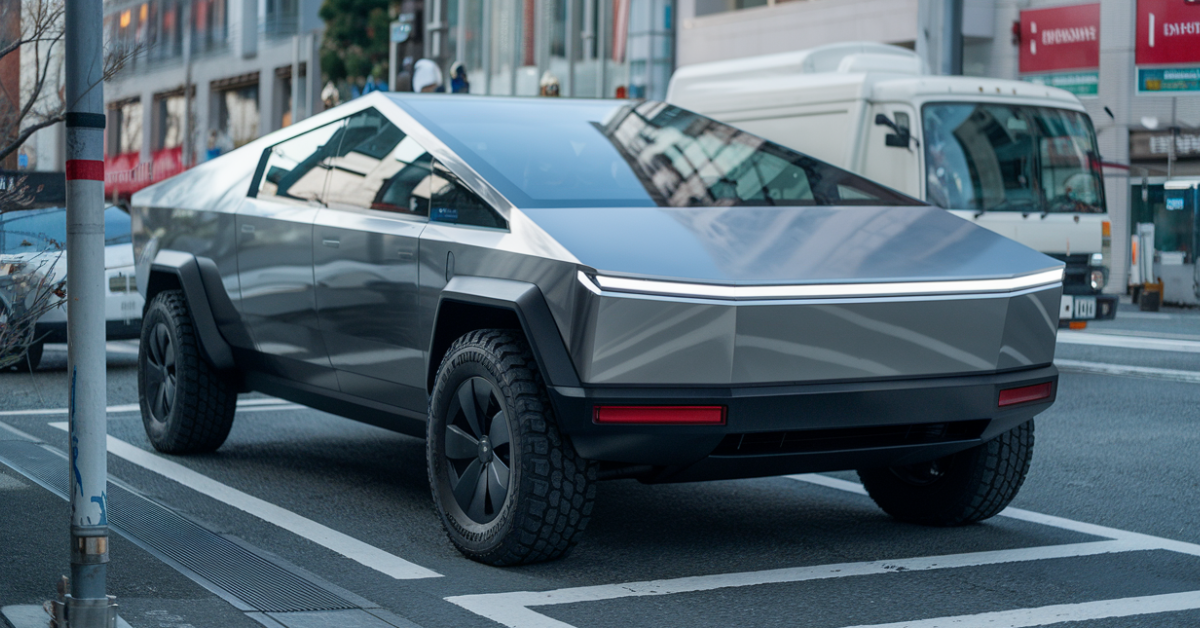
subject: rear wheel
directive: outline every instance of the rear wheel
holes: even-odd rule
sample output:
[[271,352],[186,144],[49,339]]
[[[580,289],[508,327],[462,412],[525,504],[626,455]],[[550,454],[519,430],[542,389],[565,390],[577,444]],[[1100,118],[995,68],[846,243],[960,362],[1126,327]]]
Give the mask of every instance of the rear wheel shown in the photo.
[[1005,508],[1017,494],[1029,469],[1034,442],[1034,424],[1031,420],[992,440],[970,449],[932,461],[918,464],[858,471],[866,491],[880,508],[899,520],[935,526],[953,526],[969,524],[992,517]]
[[178,454],[210,452],[220,447],[230,432],[236,408],[237,390],[227,375],[216,370],[201,357],[199,344],[185,296],[178,290],[160,292],[151,302],[143,318],[138,360],[139,400],[145,429],[151,444],[159,451]]
[[453,343],[440,365],[430,403],[427,440],[427,464],[434,503],[451,541],[467,558],[498,566],[538,562],[562,557],[578,540],[590,518],[595,492],[595,465],[581,458],[559,432],[538,370],[526,341],[518,334],[504,330],[482,330],[468,333]]

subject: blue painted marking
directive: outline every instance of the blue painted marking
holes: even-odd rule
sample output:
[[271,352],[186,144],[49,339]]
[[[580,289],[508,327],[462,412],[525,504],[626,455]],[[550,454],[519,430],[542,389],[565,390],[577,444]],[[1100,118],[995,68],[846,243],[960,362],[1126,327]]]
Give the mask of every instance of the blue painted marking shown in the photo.
[[78,438],[72,435],[72,468],[78,487],[78,493],[82,495],[84,492],[81,475],[78,465],[79,450],[78,445]]
[[97,525],[105,526],[107,525],[106,510],[106,492],[102,492],[100,496],[93,496],[90,501],[99,505],[101,510],[100,519]]

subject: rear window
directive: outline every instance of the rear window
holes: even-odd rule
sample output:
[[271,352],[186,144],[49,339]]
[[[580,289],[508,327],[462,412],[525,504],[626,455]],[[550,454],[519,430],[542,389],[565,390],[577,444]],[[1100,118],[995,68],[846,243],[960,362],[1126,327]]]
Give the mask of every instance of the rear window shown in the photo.
[[411,110],[454,151],[518,206],[538,207],[607,206],[686,207],[832,205],[916,205],[918,201],[853,174],[735,128],[675,106],[656,102],[627,103],[598,101],[545,101],[482,99],[411,98],[399,101]]

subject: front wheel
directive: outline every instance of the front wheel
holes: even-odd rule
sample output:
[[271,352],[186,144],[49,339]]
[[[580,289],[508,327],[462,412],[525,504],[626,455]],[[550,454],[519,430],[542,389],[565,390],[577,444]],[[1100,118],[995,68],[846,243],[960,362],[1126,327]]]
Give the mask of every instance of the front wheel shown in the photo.
[[980,521],[996,515],[1008,505],[1017,494],[1029,469],[1034,442],[1034,424],[1031,420],[992,440],[967,450],[929,462],[911,465],[864,470],[858,472],[864,487],[877,505],[887,513],[899,520],[934,526],[958,526]]
[[578,540],[590,518],[595,492],[595,465],[579,457],[558,430],[542,380],[527,343],[519,334],[505,330],[479,330],[467,334],[452,343],[439,368],[430,402],[427,438],[427,463],[434,504],[452,543],[468,558],[495,566],[533,563],[563,557]]

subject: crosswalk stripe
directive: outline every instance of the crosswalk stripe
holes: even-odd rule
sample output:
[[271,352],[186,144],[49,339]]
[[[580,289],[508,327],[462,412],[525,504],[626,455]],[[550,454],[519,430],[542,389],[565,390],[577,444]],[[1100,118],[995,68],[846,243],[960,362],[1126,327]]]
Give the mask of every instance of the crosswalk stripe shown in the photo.
[[1057,358],[1054,362],[1061,370],[1074,372],[1159,379],[1191,383],[1200,383],[1200,372],[1172,369],[1103,363],[1065,359]]
[[447,597],[447,601],[512,628],[573,628],[569,625],[534,611],[528,607],[600,601],[629,597],[657,596],[729,588],[864,576],[992,565],[1039,560],[1070,558],[1103,554],[1158,549],[1156,544],[1122,540],[1103,541],[946,555],[822,565],[748,572],[686,577],[674,579],[579,587],[540,592],[521,592]]
[[1061,623],[1125,617],[1200,609],[1200,591],[1105,600],[1073,604],[1064,604],[967,615],[856,626],[851,628],[960,628],[978,626],[986,626],[990,628],[1027,628]]
[[1057,337],[1058,343],[1123,348],[1193,353],[1200,353],[1200,341],[1176,339],[1155,338],[1110,334],[1103,334],[1065,330],[1059,330]]
[[[292,409],[305,407],[276,398],[270,397],[266,398],[257,398],[238,400],[237,405],[238,411],[255,411],[254,408],[265,407],[272,409]],[[64,415],[68,414],[68,408],[51,408],[47,409],[0,410],[0,416],[43,416]],[[140,404],[123,404],[106,407],[106,413],[110,414],[132,412],[140,412]]]
[[[396,579],[412,579],[440,577],[438,573],[394,555],[290,511],[219,482],[175,462],[144,450],[112,436],[108,436],[108,451],[114,455],[165,477],[198,492],[318,544],[359,563]],[[51,426],[66,431],[67,422],[52,422]]]

